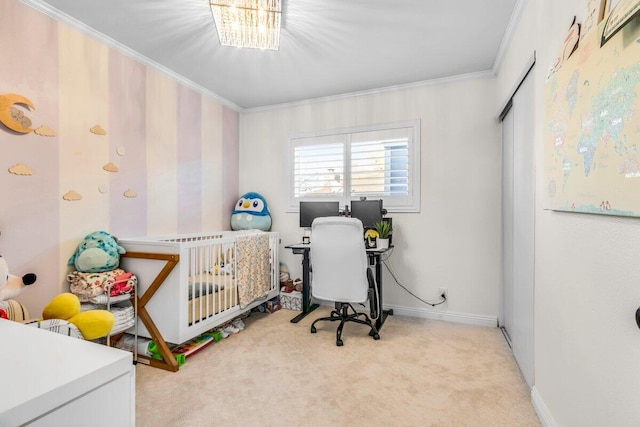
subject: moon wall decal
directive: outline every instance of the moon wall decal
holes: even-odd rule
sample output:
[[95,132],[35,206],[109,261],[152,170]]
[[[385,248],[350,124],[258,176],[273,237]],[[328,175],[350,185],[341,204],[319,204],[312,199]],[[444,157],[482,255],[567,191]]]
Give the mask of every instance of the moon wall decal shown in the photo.
[[30,107],[31,109],[35,109],[35,107],[31,101],[27,98],[18,94],[5,94],[0,96],[0,121],[9,129],[19,133],[28,133],[34,130],[30,128],[31,122],[27,117],[23,117],[20,121],[14,119],[11,109],[14,104],[21,104]]

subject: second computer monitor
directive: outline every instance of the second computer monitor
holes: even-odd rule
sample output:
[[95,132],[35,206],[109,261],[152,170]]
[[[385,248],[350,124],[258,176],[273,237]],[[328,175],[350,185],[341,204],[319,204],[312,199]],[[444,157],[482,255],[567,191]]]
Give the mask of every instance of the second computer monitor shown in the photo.
[[339,201],[300,201],[300,209],[299,213],[300,227],[306,228],[310,228],[314,219],[318,217],[322,217],[339,216]]
[[351,200],[351,217],[361,219],[364,228],[375,228],[375,224],[383,220],[383,200]]

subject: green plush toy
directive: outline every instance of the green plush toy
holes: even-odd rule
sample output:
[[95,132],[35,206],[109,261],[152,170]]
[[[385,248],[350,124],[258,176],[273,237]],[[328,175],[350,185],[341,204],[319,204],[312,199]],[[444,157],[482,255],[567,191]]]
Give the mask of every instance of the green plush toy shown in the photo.
[[77,271],[90,273],[95,272],[102,272],[115,270],[119,265],[120,254],[125,254],[125,249],[117,243],[117,239],[110,234],[104,231],[97,231],[87,235],[78,246],[78,248],[68,261],[68,264],[74,265]]

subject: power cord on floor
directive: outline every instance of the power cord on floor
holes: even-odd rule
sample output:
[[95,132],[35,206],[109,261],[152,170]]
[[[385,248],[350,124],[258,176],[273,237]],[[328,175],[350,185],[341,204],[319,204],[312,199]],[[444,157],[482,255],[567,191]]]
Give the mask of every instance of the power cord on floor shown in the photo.
[[387,261],[391,255],[392,249],[385,258],[381,258],[381,260],[397,284],[399,286],[415,298],[423,303],[433,307],[443,304],[447,301],[446,295],[442,294],[438,296],[441,300],[441,301],[435,303],[428,300],[423,299],[412,292],[405,286],[400,282],[390,265]]

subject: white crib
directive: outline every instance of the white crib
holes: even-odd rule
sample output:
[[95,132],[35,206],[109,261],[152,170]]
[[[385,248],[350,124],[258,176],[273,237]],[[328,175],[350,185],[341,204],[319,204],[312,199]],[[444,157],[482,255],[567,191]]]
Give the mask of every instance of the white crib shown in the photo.
[[181,344],[230,320],[242,313],[279,294],[279,234],[275,232],[243,231],[226,231],[220,232],[119,239],[118,243],[126,249],[126,254],[122,254],[121,267],[138,277],[138,335],[154,340],[163,357],[162,361],[140,356],[141,362],[172,371],[178,371],[178,366],[170,351],[167,343]]

